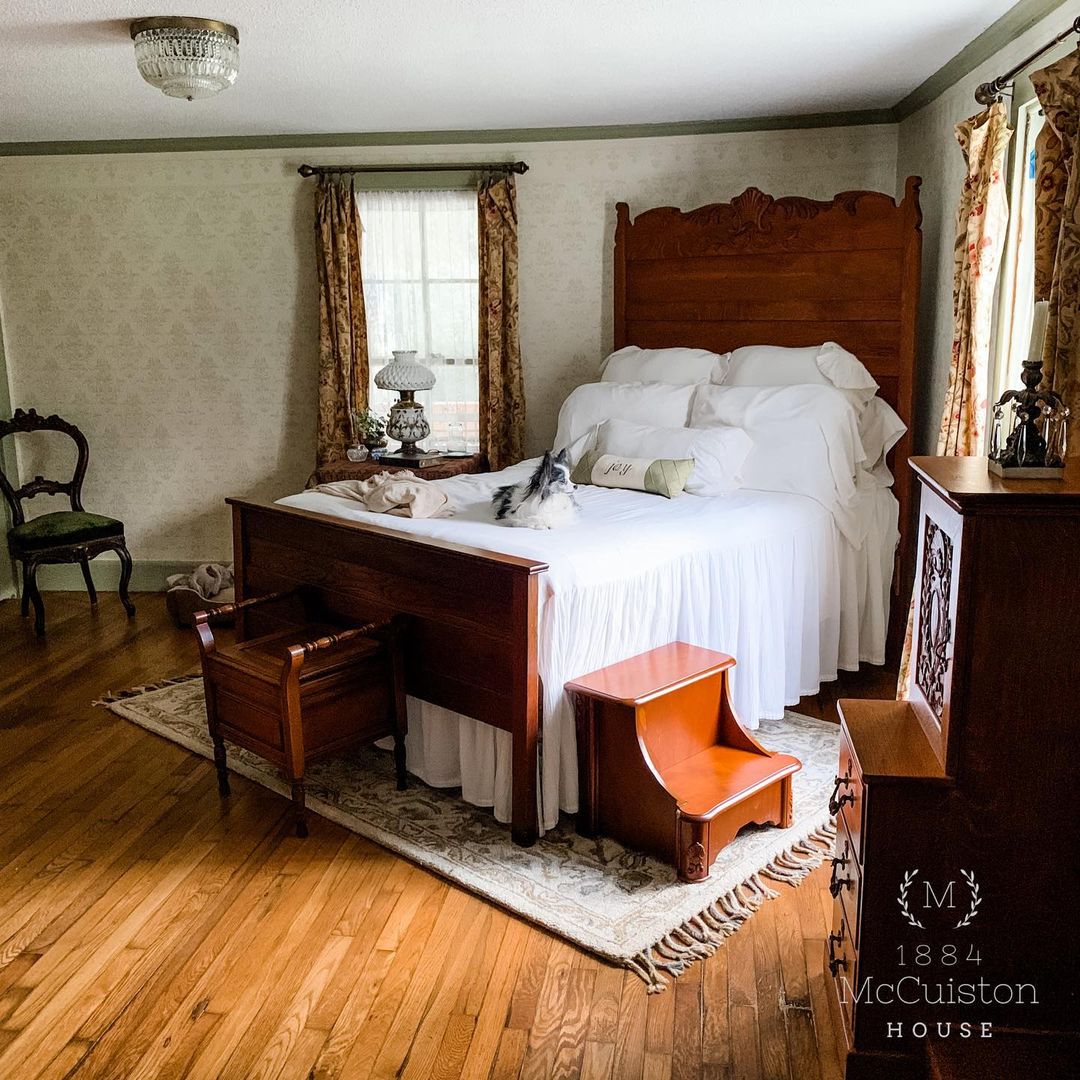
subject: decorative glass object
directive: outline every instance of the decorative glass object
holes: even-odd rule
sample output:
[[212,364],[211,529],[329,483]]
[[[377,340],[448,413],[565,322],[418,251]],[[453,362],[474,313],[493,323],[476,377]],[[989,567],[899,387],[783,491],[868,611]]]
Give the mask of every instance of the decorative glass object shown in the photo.
[[370,453],[367,448],[363,446],[355,446],[346,449],[346,456],[349,461],[355,463],[360,463],[366,461]]
[[448,426],[448,435],[446,448],[448,452],[456,454],[463,454],[467,451],[465,433],[465,427],[463,423],[459,421],[453,421]]
[[190,100],[210,97],[233,85],[238,75],[239,34],[234,26],[214,20],[177,16],[140,19],[131,23],[130,32],[134,41],[137,66],[144,80],[168,96]]
[[418,460],[431,456],[415,445],[430,434],[430,426],[423,413],[423,406],[413,398],[416,391],[430,389],[435,383],[435,374],[416,360],[416,351],[400,351],[394,350],[392,361],[375,374],[374,381],[379,388],[399,391],[400,399],[392,405],[386,424],[386,434],[402,443],[398,451],[394,456],[394,460]]
[[988,459],[989,472],[1009,478],[1061,478],[1064,474],[1069,409],[1056,391],[1039,388],[1042,381],[1042,354],[1048,315],[1048,302],[1040,301],[1035,305],[1028,359],[1023,364],[1021,378],[1025,389],[1006,391],[994,406]]

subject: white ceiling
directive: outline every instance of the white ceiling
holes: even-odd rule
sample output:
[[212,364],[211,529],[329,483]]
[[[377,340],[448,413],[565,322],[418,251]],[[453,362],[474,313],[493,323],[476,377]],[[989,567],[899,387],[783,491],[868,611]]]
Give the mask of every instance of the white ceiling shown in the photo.
[[[125,0],[4,0],[0,42],[0,141],[17,141],[627,124],[793,114],[891,107],[1007,10],[1015,0],[200,0],[199,4]],[[240,31],[240,74],[236,85],[215,98],[193,102],[169,99],[140,80],[127,27],[131,18],[172,13],[177,10],[234,23]]]

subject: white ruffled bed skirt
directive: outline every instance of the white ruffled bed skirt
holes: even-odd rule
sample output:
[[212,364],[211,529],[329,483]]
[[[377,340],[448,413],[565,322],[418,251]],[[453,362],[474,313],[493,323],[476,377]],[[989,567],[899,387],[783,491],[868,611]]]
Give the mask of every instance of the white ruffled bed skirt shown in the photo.
[[[862,662],[883,663],[897,522],[897,502],[886,488],[864,492],[865,540],[857,549],[842,537],[830,513],[816,502],[800,496],[744,491],[722,498],[684,497],[668,501],[641,493],[581,488],[582,518],[573,527],[545,532],[494,526],[489,509],[490,490],[516,470],[500,474],[439,481],[458,503],[454,518],[419,521],[360,513],[343,500],[309,491],[281,502],[443,539],[545,560],[550,568],[541,578],[538,664],[544,691],[539,777],[540,821],[543,829],[553,828],[561,811],[577,812],[578,800],[575,719],[563,686],[568,680],[676,639],[728,653],[738,660],[732,681],[735,708],[747,727],[756,728],[760,718],[781,718],[785,708]],[[500,822],[511,821],[511,734],[415,698],[409,698],[408,770],[434,787],[460,787],[467,802],[491,808]]]

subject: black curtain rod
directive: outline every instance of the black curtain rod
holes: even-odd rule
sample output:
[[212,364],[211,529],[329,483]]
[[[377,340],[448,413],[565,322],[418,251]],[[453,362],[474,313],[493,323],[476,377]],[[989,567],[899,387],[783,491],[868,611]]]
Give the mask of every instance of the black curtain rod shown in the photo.
[[314,166],[303,163],[297,170],[302,177],[307,177],[332,174],[419,172],[470,171],[481,171],[522,175],[530,168],[523,160],[515,162],[466,162],[444,163],[388,164],[331,165]]
[[1064,31],[1026,58],[998,77],[977,87],[975,97],[979,103],[988,106],[995,102],[1017,75],[1037,60],[1045,53],[1064,40],[1071,34],[1080,34],[1080,17],[1077,17]]

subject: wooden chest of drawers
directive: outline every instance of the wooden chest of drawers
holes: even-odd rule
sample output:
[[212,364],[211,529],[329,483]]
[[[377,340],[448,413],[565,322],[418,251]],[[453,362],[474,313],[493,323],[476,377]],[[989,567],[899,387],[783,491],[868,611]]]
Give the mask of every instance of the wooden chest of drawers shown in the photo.
[[1006,1029],[1074,1030],[1080,1010],[1074,972],[1080,958],[1075,922],[1068,914],[1080,884],[1080,783],[1080,724],[1075,716],[1080,695],[1080,474],[1068,470],[1064,481],[1010,482],[987,476],[985,458],[915,458],[911,463],[921,484],[912,661],[907,701],[840,701],[842,740],[832,807],[837,823],[832,885],[835,912],[827,949],[830,1004],[847,1080],[922,1077],[928,1040],[978,1038]]
[[918,1076],[915,1061],[902,1051],[919,1049],[909,1028],[897,1035],[888,1025],[899,1017],[888,1006],[869,1000],[856,1000],[861,987],[896,981],[898,949],[917,947],[897,906],[898,891],[911,866],[912,853],[932,843],[931,826],[944,812],[951,785],[933,751],[911,706],[902,701],[840,701],[842,729],[839,767],[831,806],[837,825],[830,890],[834,898],[833,923],[826,947],[834,1025],[844,1042],[849,1079]]

